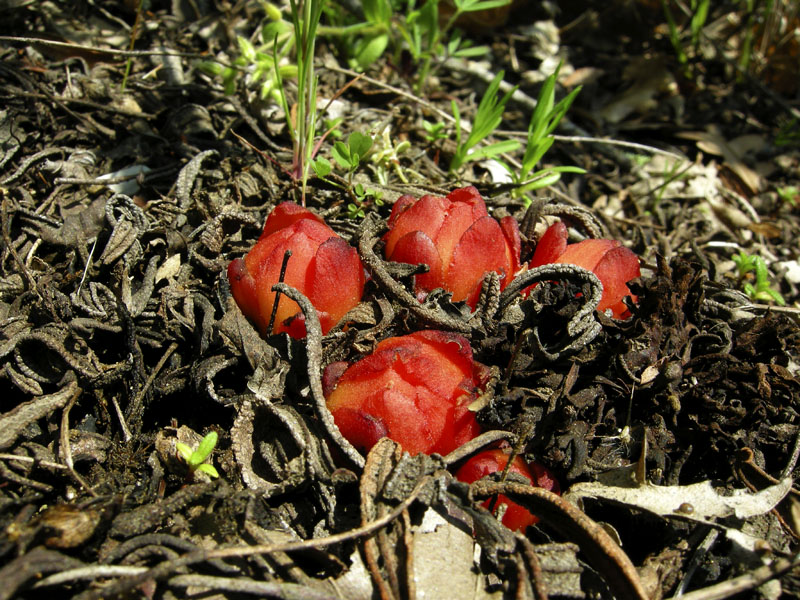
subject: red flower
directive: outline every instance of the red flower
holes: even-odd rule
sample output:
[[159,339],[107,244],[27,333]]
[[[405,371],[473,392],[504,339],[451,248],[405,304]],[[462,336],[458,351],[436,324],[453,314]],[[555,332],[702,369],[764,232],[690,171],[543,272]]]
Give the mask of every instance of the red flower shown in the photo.
[[501,290],[511,281],[519,267],[520,237],[517,222],[511,217],[505,217],[499,223],[488,215],[484,202],[476,188],[472,186],[454,190],[445,198],[427,195],[418,200],[408,195],[400,197],[393,207],[388,223],[390,230],[385,236],[385,254],[388,260],[413,264],[427,264],[430,269],[428,273],[416,275],[415,290],[421,301],[432,289],[440,287],[451,292],[454,301],[466,300],[472,308],[476,305],[484,275],[491,270],[501,275]]
[[567,229],[564,223],[560,221],[549,227],[537,245],[528,268],[534,268],[546,264],[557,263],[577,265],[593,272],[603,284],[603,294],[597,309],[603,311],[610,308],[615,318],[627,318],[631,313],[622,301],[625,296],[631,296],[636,301],[626,284],[631,280],[640,276],[639,260],[635,254],[616,240],[600,239],[589,239],[573,244],[567,244]]
[[469,342],[460,335],[438,331],[423,331],[404,336],[388,338],[380,342],[373,353],[346,368],[340,362],[329,365],[323,378],[328,407],[343,436],[361,451],[368,451],[381,437],[390,437],[411,454],[432,453],[446,454],[478,435],[480,429],[474,415],[468,408],[488,378],[488,369],[473,360]]
[[[472,483],[491,473],[502,472],[508,463],[509,453],[507,449],[495,449],[482,452],[469,459],[455,474],[457,479],[466,483]],[[560,486],[548,469],[537,463],[526,464],[520,456],[515,456],[509,468],[509,472],[521,475],[530,481],[532,485],[552,491],[560,494]],[[505,495],[498,495],[495,505],[504,504],[508,506],[501,521],[510,529],[520,531],[538,522],[538,518],[521,506],[511,501]],[[482,506],[490,507],[491,500],[487,500]]]
[[[292,254],[288,261],[284,282],[306,295],[317,310],[324,334],[339,321],[343,315],[360,302],[365,282],[364,271],[357,252],[313,213],[291,202],[283,202],[272,211],[256,244],[244,258],[237,258],[228,266],[228,276],[233,296],[243,313],[255,323],[262,334],[266,334],[275,301],[275,293],[270,289],[278,282],[285,251],[291,250]],[[303,338],[306,333],[303,315],[296,303],[281,295],[272,333],[287,332],[295,338]]]

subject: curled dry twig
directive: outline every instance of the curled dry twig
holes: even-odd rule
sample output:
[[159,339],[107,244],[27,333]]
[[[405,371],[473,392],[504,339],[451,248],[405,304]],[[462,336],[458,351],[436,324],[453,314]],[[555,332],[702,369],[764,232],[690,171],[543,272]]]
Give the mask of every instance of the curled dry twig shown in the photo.
[[374,279],[417,318],[428,326],[447,331],[453,331],[467,335],[471,334],[472,326],[467,321],[436,312],[420,304],[417,299],[388,273],[381,260],[374,252],[374,248],[378,241],[379,223],[370,217],[369,220],[365,220],[363,232],[359,240],[359,253],[363,263]]
[[577,310],[567,324],[566,331],[569,338],[561,348],[553,352],[547,350],[541,340],[537,325],[531,329],[531,340],[535,350],[549,360],[558,360],[561,354],[579,350],[594,339],[602,331],[602,326],[594,317],[594,312],[602,298],[603,286],[595,274],[577,265],[563,264],[547,264],[527,271],[516,277],[501,294],[497,316],[501,314],[518,296],[526,288],[535,283],[547,281],[574,280],[588,288],[583,306]]
[[322,329],[316,311],[310,301],[301,292],[283,283],[279,283],[272,287],[273,291],[280,292],[298,304],[304,315],[307,334],[307,363],[309,383],[317,414],[330,438],[336,444],[351,463],[358,469],[363,469],[365,462],[364,458],[353,445],[342,436],[327,405],[324,397],[321,378],[322,360]]
[[499,482],[482,479],[470,485],[470,495],[477,499],[484,499],[502,493],[540,517],[543,522],[551,525],[570,540],[576,542],[592,564],[604,577],[615,597],[630,599],[647,600],[648,596],[630,559],[604,529],[580,510],[556,494],[547,490],[511,481]]

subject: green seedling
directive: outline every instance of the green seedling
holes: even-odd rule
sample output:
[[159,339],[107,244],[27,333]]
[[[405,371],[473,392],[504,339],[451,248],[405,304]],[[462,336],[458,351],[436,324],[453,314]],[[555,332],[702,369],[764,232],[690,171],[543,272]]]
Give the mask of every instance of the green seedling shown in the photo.
[[383,129],[381,133],[377,138],[377,143],[373,146],[370,158],[370,162],[375,166],[375,170],[378,180],[386,184],[388,183],[386,174],[388,169],[392,169],[400,180],[405,184],[409,182],[400,164],[400,156],[411,148],[410,142],[406,140],[401,141],[395,144],[392,138],[390,126],[386,125]]
[[511,0],[453,0],[454,14],[443,24],[439,19],[439,0],[364,0],[360,3],[365,21],[346,24],[338,5],[326,8],[326,16],[333,25],[320,27],[320,35],[336,37],[341,39],[340,47],[348,53],[350,66],[360,70],[365,69],[383,55],[391,47],[395,64],[399,64],[401,53],[407,49],[417,67],[415,89],[418,94],[426,87],[431,74],[450,57],[467,57],[482,56],[488,52],[487,46],[473,46],[454,27],[458,18],[465,13],[507,5]]
[[293,157],[292,174],[295,180],[300,180],[302,203],[304,207],[309,172],[317,147],[314,143],[317,120],[316,106],[317,102],[317,78],[313,64],[317,31],[322,10],[323,0],[305,0],[300,5],[294,0],[290,0],[291,16],[294,33],[294,45],[297,61],[297,99],[293,110],[290,108],[278,63],[279,49],[279,39],[275,37],[273,45],[273,55],[275,59],[275,73],[282,106],[293,143]]
[[[680,64],[685,65],[687,77],[692,74],[689,68],[689,54],[687,50],[687,46],[684,42],[685,33],[680,30],[670,7],[671,2],[667,0],[662,0],[662,6],[669,30],[669,38]],[[708,18],[710,6],[710,0],[690,0],[689,5],[690,17],[689,26],[690,42],[689,47],[695,56],[699,45],[700,36]]]
[[[464,40],[459,32],[455,31],[451,33],[459,17],[466,13],[492,9],[507,5],[512,0],[452,0],[454,11],[448,20],[441,26],[439,19],[439,0],[427,0],[419,10],[410,10],[406,19],[406,26],[399,28],[415,61],[419,64],[417,83],[414,90],[418,93],[422,92],[427,85],[429,76],[435,71],[434,60],[440,65],[450,57],[466,58],[484,55],[489,49],[484,46],[474,47]],[[447,45],[442,42],[448,38]]]
[[180,442],[176,442],[176,448],[179,454],[186,463],[190,473],[192,475],[197,471],[203,472],[213,478],[218,478],[219,474],[212,464],[205,462],[209,457],[216,446],[218,439],[218,434],[211,430],[202,440],[198,446],[194,451],[187,445]]
[[[224,91],[227,95],[235,94],[238,82],[244,74],[245,85],[249,87],[258,86],[261,99],[271,98],[274,102],[280,102],[280,94],[279,85],[283,85],[283,80],[297,76],[297,65],[284,63],[295,43],[292,25],[284,19],[279,9],[271,4],[266,4],[265,8],[268,20],[260,30],[261,44],[257,45],[241,35],[236,38],[238,54],[229,67],[213,61],[200,61],[197,66],[204,72],[212,76],[221,78]],[[277,52],[274,46],[277,41]]]
[[348,137],[346,142],[336,141],[331,152],[333,158],[340,167],[347,171],[350,176],[357,170],[363,159],[368,153],[372,147],[373,141],[370,136],[357,132],[352,132]]
[[785,186],[787,187],[778,188],[777,193],[781,200],[787,203],[791,204],[791,206],[796,207],[798,206],[798,200],[800,200],[800,188],[793,186]]
[[797,118],[792,118],[785,122],[782,123],[775,139],[775,145],[784,147],[786,146],[795,147],[800,146],[800,123]]
[[526,193],[552,185],[560,179],[562,173],[586,173],[584,169],[574,166],[551,167],[532,172],[535,167],[549,150],[554,142],[553,132],[582,88],[579,86],[555,105],[555,86],[561,66],[560,64],[553,73],[546,79],[538,96],[537,103],[529,124],[524,156],[519,170],[514,170],[505,163],[500,162],[510,174],[517,187],[512,191],[512,197],[519,198]]
[[504,71],[500,71],[491,82],[478,107],[471,130],[466,140],[462,140],[461,125],[461,117],[456,103],[452,100],[451,104],[456,123],[456,138],[457,148],[448,170],[452,174],[468,162],[493,158],[503,153],[515,151],[521,145],[515,140],[507,140],[479,147],[477,146],[499,127],[506,104],[517,87],[513,88],[498,98],[499,87],[504,75]]
[[433,123],[423,119],[422,126],[426,133],[425,136],[426,141],[433,143],[439,140],[447,138],[447,133],[445,130],[446,125],[442,122]]
[[[736,265],[739,275],[739,280],[742,285],[743,290],[753,301],[773,301],[781,306],[785,306],[785,300],[779,292],[771,288],[767,267],[763,257],[756,255],[748,255],[742,251],[738,255],[734,255],[732,259]],[[755,285],[749,282],[743,281],[751,271],[755,276]]]
[[383,206],[382,196],[382,192],[375,190],[365,188],[363,184],[357,183],[352,189],[352,193],[354,197],[354,202],[347,204],[347,217],[353,219],[363,219],[365,216],[365,210],[372,205],[379,206]]

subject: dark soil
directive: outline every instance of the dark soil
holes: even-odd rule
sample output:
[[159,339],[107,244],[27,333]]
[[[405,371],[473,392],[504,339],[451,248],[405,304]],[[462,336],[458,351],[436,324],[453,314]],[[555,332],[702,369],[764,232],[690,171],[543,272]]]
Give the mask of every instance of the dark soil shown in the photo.
[[[235,58],[235,35],[252,36],[264,16],[256,3],[151,1],[141,18],[126,84],[122,87],[137,2],[34,2],[0,1],[0,249],[0,599],[54,597],[240,598],[454,598],[467,588],[477,597],[670,597],[797,597],[798,492],[791,488],[800,449],[799,215],[800,126],[797,40],[761,29],[749,72],[736,71],[747,17],[715,3],[702,39],[683,66],[671,45],[660,2],[573,2],[517,6],[508,25],[471,25],[469,36],[491,49],[481,65],[447,61],[417,94],[414,61],[388,52],[359,78],[350,70],[341,44],[322,36],[316,45],[320,98],[338,97],[339,133],[370,132],[381,150],[411,143],[394,161],[366,164],[353,180],[382,194],[358,207],[345,174],[310,179],[305,203],[359,249],[372,277],[346,328],[300,341],[277,335],[262,340],[231,299],[226,266],[252,247],[271,208],[285,199],[301,200],[300,184],[291,175],[291,143],[282,111],[239,77],[233,96],[197,67],[199,58]],[[533,492],[513,480],[465,486],[448,474],[483,438],[457,456],[404,458],[391,442],[381,443],[366,458],[342,452],[327,425],[317,386],[322,366],[365,355],[383,338],[431,327],[459,331],[470,339],[476,359],[495,370],[491,393],[477,416],[491,439],[515,439],[517,450],[554,471],[569,502]],[[577,227],[592,221],[641,256],[643,277],[630,284],[639,301],[626,321],[584,311],[591,287],[580,273],[554,271],[529,299],[493,298],[477,318],[439,293],[418,310],[401,296],[412,274],[366,253],[400,194],[445,193],[464,184],[477,186],[495,216],[514,215],[523,225],[523,254],[531,252],[546,223],[561,215]],[[490,78],[501,68],[522,93],[509,103],[498,139],[524,134],[542,80],[559,62],[564,61],[558,99],[579,82],[584,85],[544,163],[587,169],[521,200],[481,162],[448,175],[455,135],[429,142],[421,121],[441,122],[453,99],[470,120]],[[524,536],[506,531],[475,499],[500,491],[530,506],[542,520]],[[175,450],[176,440],[194,447],[209,430],[220,434],[213,461],[221,477],[189,472]],[[742,252],[764,258],[770,286],[786,303],[744,293],[755,273],[740,274],[732,258]],[[786,21],[799,25],[789,3],[780,3]],[[319,152],[330,159],[330,136]],[[729,496],[745,498],[734,512]]]

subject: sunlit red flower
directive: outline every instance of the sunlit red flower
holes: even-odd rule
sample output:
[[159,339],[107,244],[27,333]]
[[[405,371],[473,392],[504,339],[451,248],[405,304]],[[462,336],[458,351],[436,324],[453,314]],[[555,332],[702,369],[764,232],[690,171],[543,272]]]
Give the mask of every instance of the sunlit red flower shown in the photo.
[[488,380],[488,369],[474,361],[469,342],[461,335],[439,331],[423,331],[404,336],[388,338],[380,342],[373,353],[346,368],[339,362],[327,367],[323,380],[328,407],[342,435],[361,451],[368,451],[381,437],[388,437],[400,444],[404,450],[413,455],[421,452],[447,454],[481,432],[473,413],[468,408]]
[[417,275],[415,279],[415,290],[420,301],[432,290],[439,287],[452,292],[453,301],[466,300],[472,308],[476,305],[484,275],[492,270],[501,275],[501,290],[509,283],[519,268],[520,238],[518,226],[513,217],[505,217],[499,223],[488,215],[485,204],[477,189],[471,186],[454,190],[446,198],[426,195],[417,200],[411,196],[402,196],[394,205],[388,222],[389,232],[384,236],[386,258],[393,261],[414,264],[427,264],[430,269],[428,273]]
[[641,274],[638,257],[629,249],[621,245],[620,241],[605,239],[589,239],[573,244],[567,244],[567,227],[560,220],[548,228],[537,245],[533,256],[529,264],[529,269],[547,264],[556,263],[577,265],[593,272],[603,284],[603,294],[597,309],[602,312],[610,308],[615,318],[627,318],[631,313],[622,301],[625,296],[631,296],[635,302],[636,298],[629,290],[627,283]]
[[[266,334],[275,300],[275,293],[271,289],[278,281],[286,250],[291,250],[292,254],[288,261],[284,281],[304,294],[317,310],[324,334],[337,323],[346,312],[358,304],[362,296],[365,280],[363,268],[356,251],[313,213],[291,202],[283,202],[272,211],[256,244],[244,258],[237,258],[228,266],[228,276],[233,296],[243,313],[255,323],[262,334]],[[304,337],[306,333],[303,314],[296,303],[281,294],[272,333],[287,332],[295,338]]]
[[[457,479],[466,483],[471,483],[478,480],[487,475],[498,472],[502,472],[506,467],[509,457],[509,449],[494,449],[479,453],[467,461],[455,474]],[[509,472],[518,474],[529,480],[534,486],[543,488],[560,494],[560,486],[548,469],[537,463],[526,464],[520,456],[515,456],[509,468]],[[509,529],[521,531],[538,521],[537,517],[521,506],[511,501],[505,495],[498,495],[495,505],[503,504],[507,506],[502,521]],[[492,500],[487,500],[483,505],[489,507]]]

